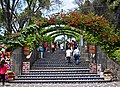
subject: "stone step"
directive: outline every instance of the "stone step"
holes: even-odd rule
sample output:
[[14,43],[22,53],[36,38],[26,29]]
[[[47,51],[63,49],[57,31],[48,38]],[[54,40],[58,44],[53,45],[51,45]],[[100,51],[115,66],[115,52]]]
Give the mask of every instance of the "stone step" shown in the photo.
[[104,80],[104,78],[100,77],[35,77],[37,78],[29,77],[25,77],[23,78],[15,78],[15,80]]
[[9,82],[12,83],[103,83],[108,82],[110,81],[100,80],[31,80],[27,79],[29,80],[14,80]]
[[[62,75],[66,74],[64,75],[69,74],[92,74],[89,72],[30,72],[28,73],[26,74],[28,75],[42,75],[40,74],[47,75],[54,75],[52,74],[57,75]],[[27,73],[23,73],[23,75],[27,75],[25,74]]]
[[63,72],[68,71],[85,71],[89,72],[91,70],[89,69],[83,69],[77,68],[79,69],[66,68],[60,68],[56,69],[47,69],[35,70],[36,69],[32,70],[28,70],[31,72],[50,72],[48,71],[52,72],[56,72],[55,71],[59,72],[60,70],[60,72],[63,71]]
[[45,64],[35,64],[31,67],[35,67],[33,68],[37,67],[37,68],[46,66],[53,67],[71,67],[71,68],[75,66],[76,67],[82,67],[89,64],[85,63],[83,63],[79,62],[79,65],[77,65],[73,62],[69,63],[71,64],[63,63],[64,64],[59,63],[61,64],[57,63],[52,63],[54,64],[49,63]]
[[[38,60],[34,63],[39,63],[42,62],[40,63],[44,62],[63,62],[67,59],[63,58],[65,59],[44,59]],[[84,62],[84,59],[79,59],[79,60]],[[70,59],[70,60],[75,61],[74,59]],[[55,61],[53,61],[53,60],[54,60]],[[56,61],[56,60],[57,60],[58,61]]]
[[[55,62],[59,62],[55,60],[60,60],[58,61],[62,60],[64,60],[60,62],[66,61],[65,60],[65,57],[62,58],[47,58],[37,59],[39,60],[35,61],[35,63],[38,62],[53,62],[51,61]],[[86,59],[80,57],[81,58],[78,60],[83,61]],[[74,60],[73,56],[71,59],[72,60]],[[56,61],[53,61],[54,60]]]
[[65,67],[39,67],[39,69],[78,69],[83,70],[84,68],[84,70],[89,68],[80,67],[76,66],[76,67],[67,66]]
[[47,73],[45,74],[49,73],[56,74],[62,73],[61,74],[67,73],[65,74],[73,73],[77,74],[78,73],[90,73],[90,71],[77,71],[79,70],[71,71],[72,70],[67,71],[63,70],[65,71],[30,71],[28,72],[34,74]]
[[42,65],[38,66],[34,66],[30,69],[40,69],[42,67],[46,67],[44,68],[49,67],[68,67],[69,66],[74,67],[79,66],[80,68],[85,67],[83,68],[87,68],[87,65],[83,64],[85,65],[81,64],[83,65],[80,64],[78,65]]
[[59,74],[55,74],[49,73],[51,74],[45,74],[41,73],[41,75],[39,72],[39,75],[19,75],[16,77],[20,78],[19,77],[23,78],[26,77],[34,77],[32,78],[41,77],[86,77],[84,78],[89,77],[100,77],[100,75],[96,74],[90,74],[92,73],[86,74],[85,73],[79,74],[72,73],[68,74],[63,74],[57,73]]
[[[56,61],[58,62],[50,61],[49,61],[44,62],[46,61],[36,62],[32,65],[36,65],[47,64],[66,64],[66,60],[62,61]],[[74,64],[75,62],[75,60],[70,60],[70,64]],[[86,63],[84,60],[84,62],[80,60],[78,61],[81,63]]]
[[[30,69],[33,70],[39,70],[44,69],[42,70],[49,69],[47,70],[52,69],[70,69],[72,68],[68,68],[71,66],[68,67],[68,66],[64,67],[38,67],[34,68],[34,67]],[[78,68],[83,69],[81,68],[86,69],[82,67],[76,68],[78,66],[74,67],[72,66],[73,69],[80,69]],[[86,66],[86,68],[87,68],[87,67]]]

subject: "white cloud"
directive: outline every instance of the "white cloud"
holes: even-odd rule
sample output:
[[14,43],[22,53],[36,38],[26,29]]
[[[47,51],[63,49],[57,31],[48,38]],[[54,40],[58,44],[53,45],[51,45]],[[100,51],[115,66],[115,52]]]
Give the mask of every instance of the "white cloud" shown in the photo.
[[56,8],[56,4],[54,7],[54,4],[51,8],[57,9],[55,10],[48,11],[46,10],[42,11],[44,12],[44,15],[50,15],[61,11],[62,8],[63,10],[63,11],[67,12],[73,10],[78,7],[78,6],[73,3],[75,1],[73,0],[59,0],[62,1],[62,4],[59,9],[59,7]]
[[73,3],[75,1],[73,0],[62,0],[63,2],[63,6],[60,8],[66,11],[69,9],[70,10],[71,10],[78,7],[78,6]]

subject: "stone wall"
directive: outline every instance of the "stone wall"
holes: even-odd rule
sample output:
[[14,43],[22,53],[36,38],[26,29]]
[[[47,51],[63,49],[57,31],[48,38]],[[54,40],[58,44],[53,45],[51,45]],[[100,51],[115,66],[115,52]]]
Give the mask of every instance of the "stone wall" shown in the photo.
[[107,67],[107,61],[108,59],[106,54],[98,47],[97,48],[97,64],[101,64],[102,71],[104,71]]
[[16,77],[17,75],[21,75],[22,74],[22,70],[23,62],[30,62],[30,68],[34,62],[39,58],[39,52],[38,52],[35,50],[33,51],[29,59],[26,58],[23,52],[23,49],[21,48],[17,48],[19,49],[16,49],[12,52],[11,57],[12,63],[11,61],[12,65],[12,69],[15,73]]
[[22,49],[23,48],[19,48],[17,49],[16,49],[12,52],[11,57],[12,69],[15,74],[16,75],[20,75],[21,73],[22,67],[21,69],[23,56]]
[[118,64],[112,60],[108,58],[106,54],[98,47],[97,48],[97,63],[102,65],[101,68],[102,66],[102,71],[106,70],[104,69],[108,69],[112,70],[114,78],[114,80],[120,80],[120,64]]
[[111,70],[112,70],[114,78],[112,79],[116,80],[120,80],[120,65],[109,59],[107,61],[107,68]]

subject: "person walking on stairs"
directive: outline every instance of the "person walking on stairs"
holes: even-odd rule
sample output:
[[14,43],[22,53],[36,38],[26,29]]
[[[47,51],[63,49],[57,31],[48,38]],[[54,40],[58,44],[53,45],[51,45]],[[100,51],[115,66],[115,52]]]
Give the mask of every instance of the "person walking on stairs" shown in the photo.
[[44,51],[45,52],[46,52],[47,44],[48,43],[44,41],[43,45]]
[[72,51],[70,50],[70,46],[66,51],[65,55],[66,63],[69,64],[70,64],[70,62]]
[[64,49],[64,44],[62,43],[61,42],[60,47],[61,51],[65,50]]
[[74,49],[73,54],[75,60],[75,64],[78,65],[79,65],[80,52],[78,48],[79,47],[75,47],[75,51]]
[[52,53],[54,53],[55,49],[55,43],[53,41],[51,45]]
[[39,58],[43,58],[44,56],[44,49],[41,45],[39,48],[40,54],[41,57]]

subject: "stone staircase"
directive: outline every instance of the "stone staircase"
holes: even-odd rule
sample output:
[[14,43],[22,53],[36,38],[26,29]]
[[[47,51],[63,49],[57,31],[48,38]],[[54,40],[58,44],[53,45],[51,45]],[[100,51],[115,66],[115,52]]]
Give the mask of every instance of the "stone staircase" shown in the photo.
[[31,68],[31,69],[28,74],[19,75],[13,80],[9,82],[14,83],[98,83],[107,82],[109,81],[105,81],[104,78],[99,75],[95,73],[91,73],[89,67],[88,69],[88,64],[86,62],[84,57],[82,55],[81,58],[78,60],[80,61],[79,65],[75,65],[74,60],[74,58],[71,58],[71,64],[66,64],[65,59],[65,53],[59,50],[56,50],[55,53],[46,52],[45,54],[45,58],[41,59],[41,58],[36,61]]

